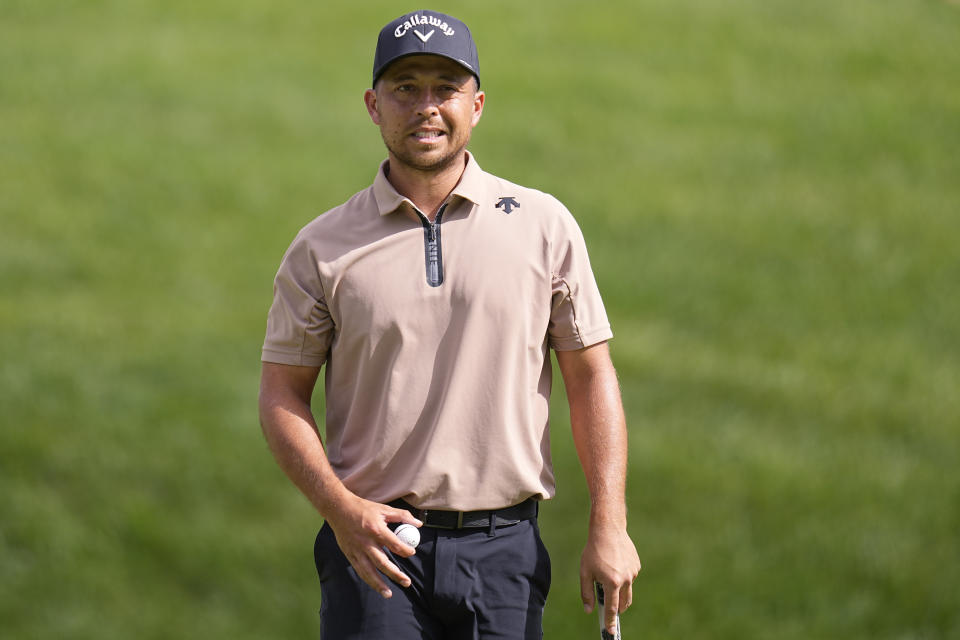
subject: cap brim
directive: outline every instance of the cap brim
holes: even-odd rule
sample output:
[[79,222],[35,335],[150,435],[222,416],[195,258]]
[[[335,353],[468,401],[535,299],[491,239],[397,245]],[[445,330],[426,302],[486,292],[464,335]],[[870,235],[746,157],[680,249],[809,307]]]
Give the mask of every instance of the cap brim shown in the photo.
[[418,51],[402,54],[392,59],[376,70],[373,79],[373,85],[375,86],[377,82],[390,66],[403,59],[415,56],[436,56],[445,58],[458,64],[470,73],[476,79],[479,87],[480,81],[478,72],[474,69],[465,61],[443,53],[433,52],[420,52]]

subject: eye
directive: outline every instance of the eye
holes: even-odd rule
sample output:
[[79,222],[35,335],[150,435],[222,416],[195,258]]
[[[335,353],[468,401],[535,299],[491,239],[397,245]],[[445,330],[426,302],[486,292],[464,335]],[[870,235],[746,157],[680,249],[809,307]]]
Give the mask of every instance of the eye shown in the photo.
[[438,93],[446,96],[450,96],[455,94],[460,91],[458,86],[452,85],[443,85],[438,88]]

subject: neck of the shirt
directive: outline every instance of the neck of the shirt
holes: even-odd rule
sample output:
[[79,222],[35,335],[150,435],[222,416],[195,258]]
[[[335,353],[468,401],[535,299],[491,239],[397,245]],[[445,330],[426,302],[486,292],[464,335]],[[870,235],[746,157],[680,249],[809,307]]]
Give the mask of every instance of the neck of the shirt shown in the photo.
[[398,193],[412,202],[417,209],[433,222],[442,204],[448,201],[459,183],[466,169],[469,159],[465,151],[462,160],[438,172],[421,172],[402,165],[391,156],[384,168],[385,177]]
[[[486,194],[485,190],[484,173],[470,152],[466,152],[467,163],[459,181],[448,195],[438,206],[435,211],[445,202],[451,202],[458,198],[469,201],[475,204],[480,204]],[[412,199],[399,192],[388,177],[389,158],[381,164],[374,182],[373,189],[380,215],[388,215],[407,205],[420,210]],[[425,215],[421,210],[421,215]]]

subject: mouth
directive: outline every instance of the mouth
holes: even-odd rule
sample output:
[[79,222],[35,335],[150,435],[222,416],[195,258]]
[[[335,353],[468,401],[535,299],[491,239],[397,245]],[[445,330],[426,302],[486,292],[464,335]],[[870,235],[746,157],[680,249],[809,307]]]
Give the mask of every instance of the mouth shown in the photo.
[[446,132],[438,129],[418,129],[410,135],[418,141],[426,144],[439,142],[442,138],[446,136]]

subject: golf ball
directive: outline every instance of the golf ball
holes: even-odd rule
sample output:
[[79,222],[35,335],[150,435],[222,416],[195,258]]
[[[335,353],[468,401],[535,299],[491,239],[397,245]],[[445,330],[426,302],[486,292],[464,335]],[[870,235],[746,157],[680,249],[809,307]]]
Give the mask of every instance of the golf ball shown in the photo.
[[409,524],[401,524],[396,529],[394,533],[401,541],[410,546],[416,548],[420,541],[420,534],[417,528]]

